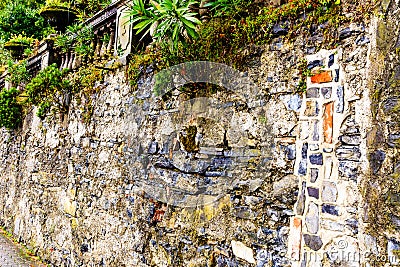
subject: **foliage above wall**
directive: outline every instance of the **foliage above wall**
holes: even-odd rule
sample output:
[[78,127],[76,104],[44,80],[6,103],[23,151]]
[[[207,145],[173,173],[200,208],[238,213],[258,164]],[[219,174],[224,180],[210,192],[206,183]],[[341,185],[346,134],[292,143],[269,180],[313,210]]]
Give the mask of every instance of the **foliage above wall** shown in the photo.
[[28,96],[28,102],[33,104],[39,106],[39,110],[37,115],[42,118],[50,111],[61,112],[61,113],[65,112],[68,107],[68,102],[67,98],[70,96],[71,90],[71,86],[69,81],[64,78],[68,70],[66,69],[60,71],[56,64],[52,64],[43,70],[39,72],[37,76],[32,79],[26,86],[26,93]]
[[195,1],[163,0],[157,1],[151,1],[150,5],[146,5],[143,0],[134,0],[128,14],[131,18],[131,23],[133,23],[137,34],[142,33],[143,38],[149,32],[158,43],[163,44],[167,44],[170,51],[177,51],[179,45],[185,45],[190,38],[194,39],[198,37],[195,26],[201,24],[200,20],[196,17],[197,13],[191,11],[190,7],[199,3]]

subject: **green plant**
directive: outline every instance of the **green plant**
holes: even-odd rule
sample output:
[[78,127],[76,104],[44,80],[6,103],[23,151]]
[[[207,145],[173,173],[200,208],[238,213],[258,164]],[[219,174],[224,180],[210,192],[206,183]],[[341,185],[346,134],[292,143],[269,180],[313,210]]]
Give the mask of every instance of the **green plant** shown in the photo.
[[32,76],[28,73],[27,67],[27,63],[26,60],[24,60],[14,64],[11,60],[8,63],[8,70],[9,74],[6,78],[7,81],[12,83],[13,86],[17,87],[20,85],[26,84]]
[[196,17],[197,13],[192,13],[189,7],[199,2],[195,1],[164,0],[152,1],[150,6],[146,6],[142,0],[133,0],[133,2],[128,13],[131,23],[133,24],[137,34],[144,32],[142,38],[153,29],[154,31],[153,36],[158,43],[167,43],[170,51],[177,51],[180,44],[186,44],[187,40],[191,38],[194,39],[198,37],[196,26],[202,23]]
[[33,41],[33,38],[25,36],[24,33],[21,33],[17,35],[12,35],[12,36],[8,42],[6,43],[14,43],[23,45],[28,46],[30,46]]
[[4,88],[0,93],[0,127],[5,127],[8,129],[15,129],[21,124],[22,120],[22,106],[17,102],[16,98],[20,93],[16,88],[12,88],[8,90]]
[[74,24],[67,27],[66,32],[57,36],[55,42],[55,47],[60,48],[63,53],[73,50],[79,55],[89,55],[93,53],[93,48],[91,44],[92,40],[93,40],[94,36],[93,30],[91,26],[85,26],[82,24]]
[[249,6],[250,2],[245,0],[215,0],[207,3],[203,6],[209,8],[214,14],[214,16],[218,16],[217,17],[226,15],[226,16],[230,15],[234,15],[243,10],[248,6]]
[[40,1],[30,4],[23,0],[16,0],[14,1],[6,1],[8,2],[5,7],[0,9],[0,39],[9,40],[13,35],[17,35],[23,33],[27,36],[31,36],[35,38],[41,38],[43,35],[43,29],[45,29],[48,23],[41,17],[39,15],[36,8],[41,4]]
[[62,113],[66,111],[68,103],[65,97],[71,93],[71,86],[70,81],[64,78],[68,71],[67,69],[60,71],[56,64],[52,64],[41,71],[26,85],[26,93],[28,96],[28,102],[33,104],[39,106],[39,111],[37,115],[42,118],[50,111],[58,112]]

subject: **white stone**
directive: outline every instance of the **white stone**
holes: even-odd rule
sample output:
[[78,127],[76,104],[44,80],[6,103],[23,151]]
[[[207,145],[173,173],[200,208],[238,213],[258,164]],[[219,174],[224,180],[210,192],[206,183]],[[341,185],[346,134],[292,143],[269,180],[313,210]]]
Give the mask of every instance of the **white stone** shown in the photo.
[[231,243],[232,249],[235,256],[239,258],[243,259],[250,263],[255,264],[256,262],[253,255],[253,250],[241,242],[239,241],[232,240]]

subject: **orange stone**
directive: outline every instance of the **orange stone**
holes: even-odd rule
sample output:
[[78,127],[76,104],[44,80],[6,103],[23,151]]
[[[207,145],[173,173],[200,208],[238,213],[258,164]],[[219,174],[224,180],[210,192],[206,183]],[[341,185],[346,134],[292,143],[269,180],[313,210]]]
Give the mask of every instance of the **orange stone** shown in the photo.
[[331,144],[332,143],[333,135],[333,102],[331,102],[324,105],[324,108],[325,106],[323,117],[323,125],[324,141]]
[[288,249],[289,257],[294,260],[299,261],[300,259],[301,246],[302,234],[302,222],[301,218],[295,217],[294,217],[291,223],[290,234],[289,232]]
[[326,71],[319,73],[312,76],[311,78],[311,82],[314,83],[322,83],[331,82],[333,78],[332,77],[332,72],[330,71]]

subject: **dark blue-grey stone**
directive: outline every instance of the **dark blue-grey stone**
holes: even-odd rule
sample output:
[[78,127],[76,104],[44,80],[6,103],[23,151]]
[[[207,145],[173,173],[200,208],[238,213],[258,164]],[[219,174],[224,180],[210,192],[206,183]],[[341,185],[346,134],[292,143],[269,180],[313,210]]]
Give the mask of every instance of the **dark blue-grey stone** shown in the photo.
[[323,61],[321,60],[313,60],[315,61],[310,61],[307,66],[308,69],[311,69],[318,66],[323,66]]
[[307,188],[308,194],[311,197],[315,197],[313,198],[319,199],[319,189],[317,188],[309,187]]
[[370,156],[370,164],[373,171],[373,174],[377,174],[379,171],[384,161],[386,156],[385,152],[384,152],[380,150],[375,150]]
[[323,165],[323,157],[322,153],[317,153],[319,154],[311,154],[309,157],[310,163],[316,165]]
[[302,147],[302,149],[301,153],[302,159],[307,159],[308,143],[304,143]]
[[311,168],[311,174],[310,181],[313,183],[315,183],[318,178],[319,172],[319,170],[315,168]]
[[329,57],[328,63],[328,67],[331,67],[334,63],[334,54],[331,54]]
[[312,249],[312,250],[317,251],[322,247],[323,243],[320,237],[318,236],[306,234],[303,235],[303,236],[306,247],[307,246]]
[[298,174],[302,176],[305,176],[307,172],[307,160],[302,159],[299,164]]
[[319,96],[319,88],[315,87],[311,87],[313,88],[308,88],[306,92],[306,97],[309,98],[318,98]]
[[339,211],[337,206],[327,204],[323,204],[322,207],[322,211],[323,213],[327,213],[332,215],[339,216]]
[[327,99],[331,98],[332,94],[332,87],[325,87],[321,88],[321,93],[324,98]]
[[337,82],[339,81],[339,69],[335,69],[335,74],[334,81]]
[[132,211],[128,209],[126,210],[127,212],[127,214],[129,218],[132,218]]

